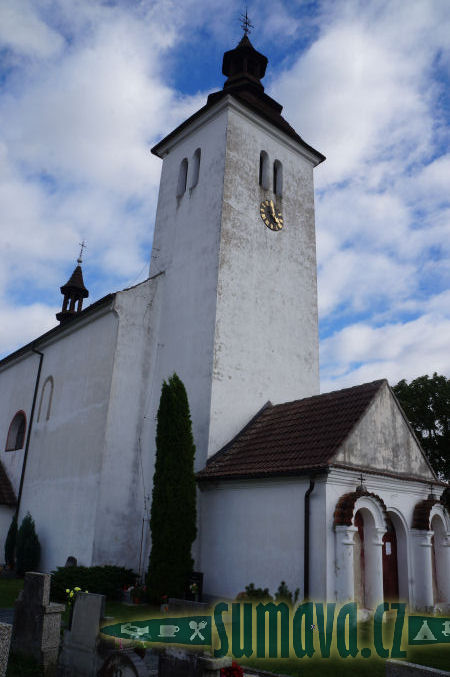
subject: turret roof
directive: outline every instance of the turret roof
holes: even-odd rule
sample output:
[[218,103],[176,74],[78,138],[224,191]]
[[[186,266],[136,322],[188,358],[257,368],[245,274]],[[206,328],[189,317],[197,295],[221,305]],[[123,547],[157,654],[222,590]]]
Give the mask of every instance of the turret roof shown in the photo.
[[82,272],[81,265],[77,265],[72,274],[69,280],[60,289],[63,294],[70,292],[75,292],[79,296],[85,298],[89,296],[89,293],[87,289],[84,284],[83,276]]
[[291,126],[281,115],[282,106],[264,92],[264,87],[260,80],[264,77],[268,59],[254,48],[247,36],[244,35],[237,47],[224,53],[222,71],[227,78],[222,90],[210,94],[205,105],[180,125],[152,148],[152,153],[159,156],[164,145],[223,98],[229,95],[285,133],[295,141],[316,156],[317,164],[325,160],[325,156],[304,141]]

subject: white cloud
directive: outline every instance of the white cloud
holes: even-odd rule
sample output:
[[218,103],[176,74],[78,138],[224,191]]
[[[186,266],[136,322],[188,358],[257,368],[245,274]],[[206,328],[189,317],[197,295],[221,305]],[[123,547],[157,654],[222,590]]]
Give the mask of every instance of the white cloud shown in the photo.
[[50,329],[57,324],[55,318],[55,314],[60,308],[49,306],[39,303],[35,303],[18,307],[9,305],[6,303],[0,303],[0,315],[2,319],[2,348],[6,354],[18,348],[17,341],[18,335],[21,338],[20,345],[25,345],[41,334]]
[[[53,40],[54,29],[40,35],[48,50],[35,50],[32,68],[25,69],[21,80],[16,72],[12,87],[6,87],[0,100],[0,178],[2,266],[0,299],[19,298],[19,290],[34,288],[38,300],[40,292],[59,303],[59,287],[70,274],[81,238],[88,240],[87,264],[95,274],[94,280],[85,278],[93,299],[125,285],[141,271],[149,257],[161,163],[149,152],[152,144],[202,104],[201,97],[186,97],[170,88],[163,76],[165,52],[175,38],[173,30],[163,30],[154,6],[146,8],[145,16],[116,7],[87,2],[73,3],[60,2],[53,18],[70,37],[66,48],[50,61],[51,45],[65,43],[62,35]],[[25,2],[18,11],[9,13],[26,27],[46,26],[35,9]],[[46,318],[42,303],[33,326],[39,334],[55,321],[53,312]],[[0,353],[11,348],[11,333],[1,322]],[[16,330],[17,343],[23,343],[24,334],[18,321],[9,326]],[[22,45],[15,44],[10,47],[20,52]],[[41,14],[49,7],[40,2]]]
[[[256,48],[271,57],[271,36],[277,34],[277,49],[284,49],[285,69],[277,74],[269,62],[266,90],[284,105],[284,114],[302,136],[329,157],[316,171],[320,310],[329,335],[322,347],[323,390],[384,376],[395,381],[435,370],[450,373],[446,348],[450,341],[449,313],[450,251],[449,160],[441,78],[449,69],[450,2],[414,0],[322,0],[319,13],[300,20],[287,1],[253,5],[248,12],[257,28],[251,36]],[[206,95],[185,96],[172,87],[173,51],[204,49],[205,36],[230,49],[240,39],[236,19],[242,9],[238,2],[204,4],[203,0],[100,3],[87,0],[4,1],[0,8],[0,45],[7,47],[10,70],[0,101],[0,352],[9,350],[52,327],[61,285],[71,272],[80,239],[87,239],[86,280],[92,299],[133,282],[147,265],[161,163],[149,153],[150,146],[203,104]],[[296,54],[296,38],[318,31],[307,50]],[[18,305],[12,308],[12,291]],[[342,329],[332,331],[336,321]],[[21,301],[20,290],[28,291]]]
[[[445,86],[438,78],[449,63],[450,3],[436,2],[400,2],[344,0],[340,2],[322,2],[317,38],[280,77],[273,77],[270,92],[285,105],[285,115],[303,137],[329,157],[316,171],[319,278],[319,309],[329,337],[322,342],[321,357],[324,390],[385,376],[394,380],[436,370],[450,373],[447,347],[450,341],[448,293],[436,294],[450,282],[450,223],[449,190],[450,164],[446,147],[445,113],[441,105]],[[333,323],[338,321],[345,328],[333,334]],[[421,317],[404,322],[405,313]]]
[[446,313],[440,309],[423,315],[415,320],[404,323],[387,324],[380,327],[374,327],[361,323],[349,326],[322,342],[321,358],[323,375],[321,386],[322,392],[387,377],[392,385],[404,378],[408,380],[424,374],[437,373],[450,374],[450,353],[448,349],[448,338],[450,334],[450,299],[447,294],[445,299],[441,298],[437,305],[444,300],[447,304]]
[[2,0],[0,7],[0,46],[6,46],[26,56],[45,58],[57,55],[63,47],[64,41],[62,37],[38,17],[36,10],[32,3],[26,0]]

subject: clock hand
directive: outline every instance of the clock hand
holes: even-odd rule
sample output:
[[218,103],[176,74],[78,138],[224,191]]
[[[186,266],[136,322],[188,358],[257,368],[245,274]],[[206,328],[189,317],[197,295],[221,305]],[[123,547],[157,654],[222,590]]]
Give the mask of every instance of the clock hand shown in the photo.
[[275,210],[273,201],[271,199],[270,204],[270,206],[273,219],[274,219],[276,223],[278,220],[275,213]]

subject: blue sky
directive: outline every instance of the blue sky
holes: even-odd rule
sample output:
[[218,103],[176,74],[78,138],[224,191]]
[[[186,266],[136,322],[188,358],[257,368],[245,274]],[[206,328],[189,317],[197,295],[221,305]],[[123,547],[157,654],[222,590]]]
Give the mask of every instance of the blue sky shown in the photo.
[[[328,157],[315,172],[322,391],[386,377],[393,383],[436,371],[450,376],[450,159],[449,147],[450,3],[445,0],[250,1],[247,11],[255,27],[250,37],[255,47],[269,58],[265,90],[284,105],[284,115],[305,140]],[[61,299],[59,288],[71,274],[82,238],[88,241],[83,274],[92,300],[146,278],[160,175],[160,160],[148,153],[151,146],[204,103],[207,93],[222,87],[221,63],[223,52],[235,46],[242,35],[238,20],[244,4],[236,1],[173,0],[99,2],[91,0],[0,0],[0,355],[6,354],[55,325]]]

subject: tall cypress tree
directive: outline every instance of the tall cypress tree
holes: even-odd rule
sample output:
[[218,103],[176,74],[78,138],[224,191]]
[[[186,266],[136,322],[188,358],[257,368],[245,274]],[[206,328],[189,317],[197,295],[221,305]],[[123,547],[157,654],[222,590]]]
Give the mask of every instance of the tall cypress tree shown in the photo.
[[183,595],[187,581],[193,567],[191,547],[196,535],[196,487],[194,473],[194,463],[195,449],[187,395],[184,385],[175,372],[168,382],[163,383],[157,419],[156,456],[150,525],[152,537],[152,544],[147,581],[149,597],[158,603],[163,595],[178,597]]

